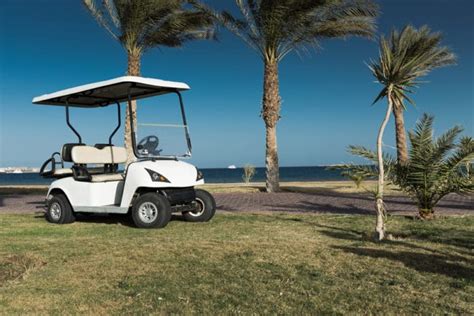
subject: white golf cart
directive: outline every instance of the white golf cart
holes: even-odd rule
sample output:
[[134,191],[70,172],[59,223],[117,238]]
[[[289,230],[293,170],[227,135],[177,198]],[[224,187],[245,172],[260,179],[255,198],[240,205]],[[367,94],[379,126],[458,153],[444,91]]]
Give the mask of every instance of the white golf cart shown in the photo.
[[[48,190],[46,201],[46,217],[48,221],[59,224],[72,223],[75,219],[76,214],[87,213],[131,214],[135,225],[143,228],[162,227],[166,226],[174,212],[182,213],[185,220],[195,222],[209,221],[214,215],[216,207],[215,199],[207,192],[194,187],[204,183],[203,175],[195,166],[177,159],[191,157],[191,145],[181,92],[190,88],[183,83],[131,76],[125,76],[110,80],[84,85],[33,98],[33,104],[65,106],[67,124],[77,137],[78,142],[63,144],[61,153],[56,152],[42,165],[40,173],[43,177],[55,178]],[[137,122],[131,110],[131,101],[160,95],[174,95],[182,124],[171,126],[184,129],[187,150],[181,155],[164,155],[159,147],[160,139],[155,135],[148,135],[137,143],[136,136],[141,124]],[[116,104],[118,115],[118,124],[105,144],[86,145],[77,131],[70,123],[70,108],[75,107],[91,109]],[[112,138],[121,126],[121,102],[126,102],[129,107],[131,126],[131,138],[136,161],[129,164],[124,172],[120,171],[119,166],[127,161],[127,153],[125,148],[112,145]],[[70,168],[65,168],[64,162],[73,164]],[[160,124],[147,124],[155,127]]]

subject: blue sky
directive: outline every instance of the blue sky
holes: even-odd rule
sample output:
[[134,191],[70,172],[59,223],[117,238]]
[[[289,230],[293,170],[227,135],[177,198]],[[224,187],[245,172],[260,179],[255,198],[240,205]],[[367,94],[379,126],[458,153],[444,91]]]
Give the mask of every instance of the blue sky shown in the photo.
[[[60,108],[31,105],[34,96],[78,85],[125,75],[126,57],[121,47],[99,27],[77,0],[2,0],[0,4],[0,166],[38,166],[64,143],[74,141],[74,135],[65,125],[64,111]],[[345,150],[348,144],[359,144],[374,147],[376,135],[386,104],[370,105],[380,88],[374,81],[364,62],[377,55],[377,42],[356,38],[345,40],[328,40],[321,43],[323,48],[307,56],[290,55],[280,65],[280,75],[282,103],[282,118],[277,128],[281,166],[316,165],[355,161]],[[230,164],[252,163],[259,166],[264,165],[264,125],[259,116],[262,90],[262,65],[259,56],[234,37],[223,30],[219,42],[196,42],[179,49],[160,48],[149,51],[144,57],[142,67],[143,76],[186,82],[193,88],[184,94],[194,151],[192,162],[202,167],[224,167]],[[444,43],[452,48],[459,57],[459,65],[434,71],[413,97],[418,105],[406,111],[406,126],[411,129],[422,113],[427,112],[436,116],[435,127],[438,133],[456,124],[465,126],[465,134],[473,135],[474,115],[473,84],[474,2],[466,0],[379,0],[382,12],[379,18],[379,33],[388,33],[392,27],[402,28],[407,22],[417,26],[425,24],[445,34]],[[89,111],[77,110],[72,112],[73,120],[88,144],[105,142],[115,123],[115,108]],[[392,118],[384,139],[388,151],[395,144]],[[234,1],[206,1],[214,5],[233,7]],[[122,144],[122,134],[118,134],[114,143]]]

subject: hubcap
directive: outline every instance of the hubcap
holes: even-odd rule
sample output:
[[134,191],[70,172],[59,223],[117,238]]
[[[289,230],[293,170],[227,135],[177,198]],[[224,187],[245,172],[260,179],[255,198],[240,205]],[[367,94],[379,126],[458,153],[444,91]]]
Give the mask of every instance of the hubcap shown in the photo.
[[59,220],[61,216],[61,207],[58,202],[54,202],[50,207],[50,215],[53,220]]
[[205,207],[204,200],[203,202],[200,198],[196,198],[195,202],[196,206],[196,210],[188,213],[192,216],[197,217],[201,216],[204,212],[205,211]]
[[158,209],[156,205],[150,202],[145,202],[140,205],[138,212],[138,215],[141,221],[145,223],[151,223],[157,219],[158,215]]

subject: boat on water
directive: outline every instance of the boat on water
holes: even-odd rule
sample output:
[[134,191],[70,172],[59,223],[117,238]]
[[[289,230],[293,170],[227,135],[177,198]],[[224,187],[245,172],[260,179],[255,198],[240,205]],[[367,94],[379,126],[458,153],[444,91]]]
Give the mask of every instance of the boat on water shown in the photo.
[[15,169],[15,171],[14,169],[12,173],[17,174],[21,174],[24,172],[20,169]]
[[228,169],[236,169],[238,168],[234,165],[230,165],[229,164]]

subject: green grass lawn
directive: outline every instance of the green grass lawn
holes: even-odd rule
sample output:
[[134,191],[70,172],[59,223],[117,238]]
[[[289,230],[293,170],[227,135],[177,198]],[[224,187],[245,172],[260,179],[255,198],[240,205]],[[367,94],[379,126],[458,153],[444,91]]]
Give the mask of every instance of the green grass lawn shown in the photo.
[[426,222],[395,216],[389,218],[388,227],[396,239],[382,243],[374,243],[368,238],[374,219],[369,216],[218,214],[210,223],[194,224],[175,220],[162,230],[142,230],[131,227],[121,217],[107,218],[98,217],[68,225],[51,225],[37,215],[0,215],[0,314],[40,313],[67,314],[82,313],[187,314],[194,313],[217,314],[264,314],[268,313],[291,314],[328,313],[398,314],[402,313],[443,314],[447,313],[468,314],[474,310],[474,250],[474,216],[442,218]]

